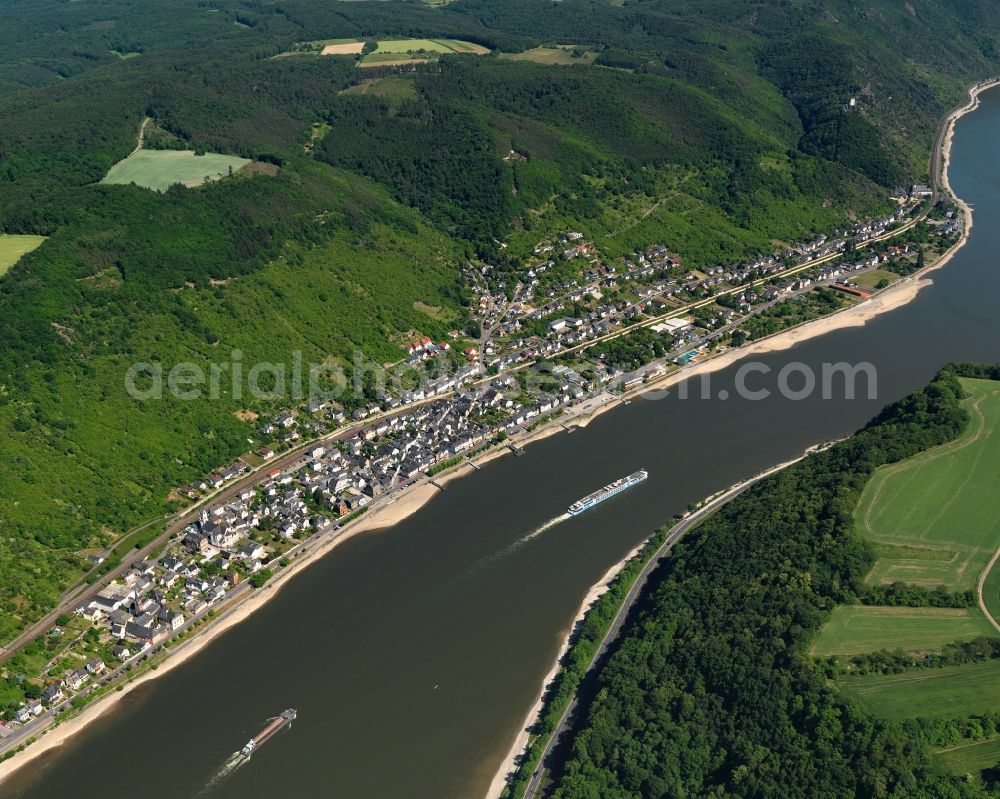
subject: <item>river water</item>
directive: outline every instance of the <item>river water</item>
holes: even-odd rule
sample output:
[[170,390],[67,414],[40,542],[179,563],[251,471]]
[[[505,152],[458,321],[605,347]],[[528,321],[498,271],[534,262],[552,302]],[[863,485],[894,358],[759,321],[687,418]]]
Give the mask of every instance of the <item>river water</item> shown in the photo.
[[[970,242],[914,301],[859,328],[844,329],[758,360],[776,372],[785,363],[870,362],[877,367],[877,399],[740,400],[733,389],[735,367],[712,376],[711,399],[700,399],[701,387],[657,401],[638,401],[605,414],[584,429],[531,444],[522,458],[502,458],[448,486],[420,512],[392,529],[357,537],[302,573],[261,610],[191,660],[125,697],[113,710],[63,747],[32,762],[0,787],[3,797],[161,799],[249,797],[383,799],[461,799],[481,797],[533,700],[587,588],[647,535],[690,502],[801,452],[806,446],[853,432],[887,403],[923,384],[949,360],[1000,361],[1000,144],[1000,90],[958,124],[951,168],[952,186],[977,209]],[[584,493],[642,466],[650,471],[649,481],[587,513],[531,535]],[[292,727],[273,737],[248,764],[216,780],[221,765],[270,718],[290,705],[300,711]],[[758,376],[753,387],[774,387],[774,379]]]

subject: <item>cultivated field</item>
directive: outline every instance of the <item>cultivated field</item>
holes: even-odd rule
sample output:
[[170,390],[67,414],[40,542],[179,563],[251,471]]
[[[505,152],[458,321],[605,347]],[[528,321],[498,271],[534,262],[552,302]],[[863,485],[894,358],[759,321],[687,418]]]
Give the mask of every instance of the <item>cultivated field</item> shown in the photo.
[[41,236],[8,234],[0,234],[0,276],[6,273],[10,268],[14,266],[21,257],[41,245],[45,238]]
[[468,41],[449,39],[402,39],[400,40],[387,40],[379,41],[375,53],[390,54],[402,54],[415,53],[421,51],[432,53],[460,53],[482,55],[488,54],[490,49]]
[[469,41],[450,39],[436,40],[436,41],[447,46],[453,52],[480,55],[485,55],[491,52],[489,48]]
[[414,82],[406,77],[390,76],[372,81],[365,81],[344,90],[343,94],[364,94],[379,97],[388,101],[397,102],[410,99],[416,99],[418,95]]
[[994,620],[1000,621],[1000,559],[998,559],[998,563],[993,566],[986,578],[982,587],[982,597],[987,610]]
[[921,716],[931,718],[960,718],[1000,709],[1000,660],[951,667],[919,669],[893,675],[878,675],[846,678],[837,681],[837,687],[844,694],[855,699],[877,715],[888,718],[901,719]]
[[886,649],[891,650],[916,651],[935,650],[948,643],[963,640],[971,640],[980,636],[995,636],[996,632],[977,608],[913,608],[852,605],[836,607],[830,619],[822,628],[812,648],[812,654],[819,657],[834,655],[847,656]]
[[875,542],[903,548],[879,558],[867,580],[875,584],[898,581],[931,586],[944,585],[953,590],[973,589],[983,569],[1000,543],[1000,493],[996,489],[996,477],[1000,470],[1000,382],[982,380],[962,380],[971,396],[964,402],[972,417],[968,430],[958,439],[899,463],[878,469],[866,487],[855,514],[859,534]]
[[380,66],[389,66],[428,62],[434,60],[434,55],[427,53],[415,53],[411,54],[401,53],[375,52],[367,54],[357,65],[361,67]]
[[542,64],[560,65],[592,64],[596,57],[597,53],[585,49],[580,57],[574,57],[573,52],[576,47],[568,45],[558,45],[551,47],[538,47],[518,53],[503,53],[499,57],[504,59],[520,61],[530,61]]
[[111,184],[134,184],[157,191],[163,191],[177,183],[190,187],[201,185],[207,181],[215,180],[228,176],[231,167],[233,173],[250,162],[247,158],[211,153],[197,155],[192,151],[154,150],[140,150],[112,167],[101,182]]
[[985,740],[969,742],[964,742],[958,745],[939,750],[933,754],[932,760],[935,765],[944,770],[962,776],[969,774],[976,774],[987,768],[991,768],[1000,762],[1000,737]]
[[333,44],[329,44],[323,47],[320,55],[353,55],[360,54],[365,44],[363,41],[358,41],[354,42],[341,43]]

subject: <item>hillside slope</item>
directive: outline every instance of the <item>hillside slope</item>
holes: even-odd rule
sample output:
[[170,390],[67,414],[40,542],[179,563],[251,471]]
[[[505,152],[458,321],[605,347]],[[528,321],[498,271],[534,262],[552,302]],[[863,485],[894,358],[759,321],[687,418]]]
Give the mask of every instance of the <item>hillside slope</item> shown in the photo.
[[[260,439],[241,411],[275,412],[281,403],[220,400],[143,405],[126,394],[124,372],[135,362],[213,364],[239,349],[245,359],[287,363],[298,350],[309,360],[351,363],[355,350],[384,363],[404,356],[400,344],[413,331],[436,336],[465,323],[472,290],[459,282],[467,258],[508,268],[547,235],[579,228],[610,256],[663,241],[694,265],[723,264],[888,208],[888,189],[924,178],[932,128],[965,82],[993,69],[997,26],[986,2],[914,3],[914,13],[880,0],[864,12],[845,3],[688,3],[636,0],[621,7],[604,3],[462,0],[437,9],[414,3],[229,2],[93,3],[0,2],[0,231],[50,236],[0,281],[0,419],[7,433],[0,443],[0,640],[35,619],[84,568],[83,556],[178,503],[169,492],[236,456]],[[593,65],[553,66],[448,54],[413,73],[397,75],[398,96],[343,91],[382,74],[357,69],[353,58],[285,54],[305,41],[383,36],[455,37],[511,53],[550,43],[577,43],[594,54]],[[259,169],[201,187],[163,192],[97,184],[113,163],[129,155],[148,116],[146,146],[218,152],[257,160]],[[348,409],[365,398],[347,393]]]

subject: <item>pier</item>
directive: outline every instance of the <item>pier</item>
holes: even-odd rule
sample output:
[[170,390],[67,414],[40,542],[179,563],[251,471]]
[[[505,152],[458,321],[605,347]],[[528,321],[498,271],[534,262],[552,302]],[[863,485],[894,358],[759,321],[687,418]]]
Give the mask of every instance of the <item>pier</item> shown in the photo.
[[515,456],[521,456],[524,452],[523,448],[519,447],[513,443],[509,443],[508,448],[513,452]]
[[445,487],[441,484],[430,478],[429,482],[430,484],[441,491],[445,491]]
[[475,470],[478,471],[482,468],[475,463],[470,459],[469,457],[465,458],[465,462]]

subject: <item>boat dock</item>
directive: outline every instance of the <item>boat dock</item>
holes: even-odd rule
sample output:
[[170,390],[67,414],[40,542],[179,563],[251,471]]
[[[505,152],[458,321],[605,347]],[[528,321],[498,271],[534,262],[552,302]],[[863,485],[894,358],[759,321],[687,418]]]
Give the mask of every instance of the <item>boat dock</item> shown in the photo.
[[521,448],[512,443],[508,443],[508,448],[513,452],[515,456],[521,456],[524,452],[523,448]]

